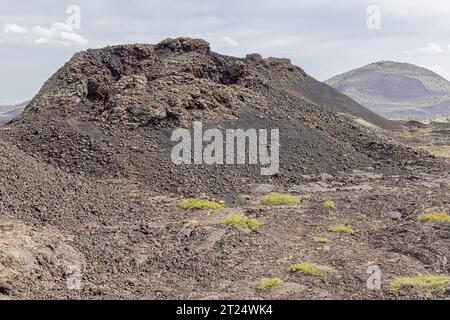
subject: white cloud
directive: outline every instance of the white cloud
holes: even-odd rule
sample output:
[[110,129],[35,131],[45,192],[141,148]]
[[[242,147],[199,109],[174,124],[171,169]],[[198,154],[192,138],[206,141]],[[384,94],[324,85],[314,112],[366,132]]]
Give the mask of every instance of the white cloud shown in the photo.
[[88,44],[88,40],[84,38],[80,35],[74,32],[68,32],[60,31],[59,36],[65,41],[81,45],[86,45]]
[[429,53],[436,54],[443,53],[444,51],[444,49],[440,46],[434,43],[429,43],[426,47],[420,48],[420,51]]
[[40,26],[35,26],[29,29],[25,27],[20,26],[16,24],[6,24],[3,31],[5,33],[28,34],[35,38],[33,41],[37,44],[45,44],[54,43],[66,46],[77,45],[83,45],[83,46],[88,44],[88,40],[83,37],[74,30],[73,30],[71,26],[67,24],[58,22],[54,22],[49,28],[45,28]]
[[44,28],[40,26],[36,26],[32,28],[32,33],[37,36],[48,39],[56,36],[56,29],[49,28],[49,29]]
[[61,31],[68,32],[73,32],[73,28],[69,25],[66,23],[54,22],[51,26]]
[[32,33],[38,37],[34,42],[40,44],[52,43],[56,43],[61,44],[65,46],[76,45],[87,45],[89,41],[77,33],[67,24],[56,22],[49,28],[44,28],[40,26],[36,26],[32,28]]
[[413,53],[413,52],[409,50],[405,50],[402,52],[406,55],[412,55]]
[[240,47],[240,46],[239,42],[227,36],[225,36],[221,39],[230,46],[235,47]]
[[20,26],[16,24],[5,24],[3,32],[6,33],[10,33],[25,34],[28,32],[27,28]]

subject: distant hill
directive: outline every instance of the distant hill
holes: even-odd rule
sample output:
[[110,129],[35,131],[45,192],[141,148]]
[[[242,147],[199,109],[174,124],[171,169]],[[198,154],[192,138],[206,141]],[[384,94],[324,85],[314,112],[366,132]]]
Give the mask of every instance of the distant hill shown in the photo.
[[325,82],[380,115],[393,119],[404,118],[440,118],[450,116],[450,81],[427,69],[412,64],[384,61],[371,64],[336,76]]
[[20,114],[21,114],[24,109],[29,102],[29,101],[23,103],[15,105],[0,105],[0,126],[4,125],[5,124]]

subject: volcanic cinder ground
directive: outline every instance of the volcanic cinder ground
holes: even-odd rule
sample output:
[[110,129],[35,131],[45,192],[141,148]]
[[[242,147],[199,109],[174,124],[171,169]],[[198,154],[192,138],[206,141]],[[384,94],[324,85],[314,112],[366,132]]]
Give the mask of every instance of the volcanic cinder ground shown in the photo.
[[[419,222],[418,217],[425,213],[450,211],[449,128],[443,125],[391,122],[376,115],[330,87],[315,80],[287,59],[263,58],[256,53],[240,59],[210,52],[208,43],[197,39],[179,38],[166,40],[156,45],[123,45],[78,53],[48,80],[20,117],[0,129],[0,297],[7,299],[68,298],[97,299],[234,299],[269,298],[280,299],[377,298],[449,299],[450,291],[428,292],[409,286],[393,292],[389,285],[394,278],[421,274],[449,274],[450,223]],[[192,126],[192,121],[202,121],[207,128],[278,128],[280,132],[280,172],[272,177],[261,176],[259,166],[175,165],[171,159],[171,134],[175,128]],[[179,200],[192,196],[225,201],[226,208],[214,211],[186,210],[179,207]],[[299,262],[313,262],[331,267],[335,270],[322,278],[288,271],[289,266]],[[222,225],[219,220],[232,213],[260,219],[262,225],[257,231]],[[286,192],[302,197],[299,204],[276,206],[261,205],[261,197],[273,191]],[[279,277],[286,283],[278,290],[267,292],[256,289],[260,279]],[[381,289],[368,290],[367,281],[375,265],[381,270]],[[332,232],[329,227],[339,224],[352,226],[355,232],[350,234]],[[80,271],[80,287],[76,290],[69,285],[74,269]],[[322,203],[327,200],[335,201],[336,208],[326,208]],[[317,236],[329,238],[327,243],[317,243]]]

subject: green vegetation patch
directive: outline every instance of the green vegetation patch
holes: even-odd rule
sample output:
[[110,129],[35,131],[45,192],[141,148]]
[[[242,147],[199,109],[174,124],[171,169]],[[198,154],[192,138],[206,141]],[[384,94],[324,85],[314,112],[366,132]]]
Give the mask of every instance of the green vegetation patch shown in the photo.
[[335,202],[330,200],[327,200],[323,202],[323,206],[328,209],[335,209],[337,206]]
[[236,214],[231,214],[227,216],[220,220],[220,224],[233,226],[234,227],[254,230],[259,229],[262,223],[259,219],[254,218],[250,218],[244,215]]
[[319,243],[328,243],[332,241],[326,237],[320,236],[316,236],[313,238],[314,242]]
[[446,292],[445,291],[448,283],[450,283],[450,277],[445,275],[426,275],[420,274],[414,277],[400,277],[393,280],[390,284],[390,290],[397,291],[406,286],[412,286],[422,291],[438,293]]
[[340,224],[336,225],[334,225],[329,228],[328,230],[332,232],[339,233],[352,234],[356,233],[356,230],[351,226]]
[[218,210],[225,209],[225,206],[223,202],[209,200],[196,198],[187,198],[189,199],[184,199],[179,202],[179,206],[184,209],[189,210]]
[[295,195],[280,193],[270,193],[268,194],[262,198],[261,203],[265,205],[269,205],[274,206],[278,205],[299,204],[300,200],[300,197]]
[[418,216],[418,220],[420,221],[439,222],[450,222],[450,216],[448,213],[444,212],[435,212],[431,213],[428,213]]
[[276,277],[274,278],[265,278],[261,279],[257,287],[257,289],[264,291],[269,291],[267,292],[273,291],[280,288],[284,286],[284,281],[281,279]]
[[294,272],[298,272],[307,275],[319,277],[325,277],[331,272],[335,271],[335,269],[331,267],[317,264],[308,262],[301,262],[303,263],[298,263],[290,266],[288,271]]

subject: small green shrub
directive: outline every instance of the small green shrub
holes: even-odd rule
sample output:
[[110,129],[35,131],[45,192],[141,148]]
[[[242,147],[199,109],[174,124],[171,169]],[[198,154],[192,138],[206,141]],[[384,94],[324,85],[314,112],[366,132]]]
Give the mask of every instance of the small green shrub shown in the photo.
[[300,201],[300,197],[289,194],[277,193],[270,193],[268,194],[262,198],[261,203],[265,205],[275,206],[277,205],[298,204]]
[[335,202],[330,200],[327,200],[323,202],[323,206],[328,209],[335,209],[337,206]]
[[298,263],[290,266],[288,271],[295,272],[299,272],[303,274],[312,276],[321,277],[325,277],[329,273],[335,271],[335,269],[331,267],[308,262],[301,262],[303,263]]
[[220,220],[220,224],[233,226],[234,227],[251,229],[254,230],[259,229],[262,223],[259,219],[246,217],[245,215],[235,214],[231,214],[227,216]]
[[195,198],[187,198],[189,199],[184,199],[179,202],[179,206],[184,209],[189,210],[220,210],[225,208],[225,206],[223,202],[214,201],[210,200]]
[[418,216],[418,220],[420,221],[439,222],[450,222],[450,216],[448,213],[442,212],[435,212],[431,213],[428,213]]
[[257,287],[257,289],[264,291],[269,291],[267,292],[273,291],[280,288],[284,286],[284,282],[282,279],[275,277],[277,278],[265,278],[261,279]]
[[315,243],[327,243],[331,242],[331,240],[325,237],[321,236],[315,236],[313,239]]
[[338,225],[334,225],[329,228],[329,231],[337,233],[339,233],[353,234],[357,231],[351,226],[339,224]]
[[390,290],[395,291],[401,290],[400,289],[405,286],[412,286],[417,288],[422,291],[438,293],[445,292],[447,284],[450,283],[450,277],[445,275],[426,275],[420,274],[414,277],[400,277],[393,280],[390,284]]

